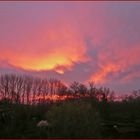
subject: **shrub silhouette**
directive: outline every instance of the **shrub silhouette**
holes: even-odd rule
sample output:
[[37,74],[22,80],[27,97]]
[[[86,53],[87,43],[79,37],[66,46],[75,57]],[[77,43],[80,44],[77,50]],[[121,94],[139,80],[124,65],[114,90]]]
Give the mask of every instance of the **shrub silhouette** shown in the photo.
[[83,102],[74,102],[76,103],[70,102],[66,102],[60,105],[54,105],[49,111],[46,115],[47,119],[51,123],[52,127],[52,133],[50,133],[50,137],[59,138],[81,138],[96,137],[96,138],[100,136],[100,116],[98,112],[93,109],[89,103]]

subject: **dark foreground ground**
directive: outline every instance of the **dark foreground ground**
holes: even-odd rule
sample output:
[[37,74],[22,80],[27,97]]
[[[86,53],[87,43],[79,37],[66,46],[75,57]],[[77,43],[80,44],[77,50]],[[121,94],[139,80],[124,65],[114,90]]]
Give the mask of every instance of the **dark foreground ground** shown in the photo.
[[[5,101],[0,101],[0,138],[140,138],[140,100],[134,101],[112,102],[100,102],[95,100],[91,98],[84,98],[82,99],[74,99],[58,102],[57,103],[51,102],[43,104],[33,105],[11,104]],[[42,120],[48,120],[49,125],[45,127],[37,127],[37,123]]]

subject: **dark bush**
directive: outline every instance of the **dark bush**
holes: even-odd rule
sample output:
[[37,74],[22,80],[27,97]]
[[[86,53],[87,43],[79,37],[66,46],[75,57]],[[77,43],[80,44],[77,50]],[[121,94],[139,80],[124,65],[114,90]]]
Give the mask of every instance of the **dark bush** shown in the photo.
[[50,133],[50,137],[61,138],[95,138],[100,137],[100,116],[98,112],[93,109],[89,103],[83,102],[76,103],[70,102],[66,102],[60,105],[54,105],[46,115],[47,117],[47,119],[50,123],[52,127],[52,131]]

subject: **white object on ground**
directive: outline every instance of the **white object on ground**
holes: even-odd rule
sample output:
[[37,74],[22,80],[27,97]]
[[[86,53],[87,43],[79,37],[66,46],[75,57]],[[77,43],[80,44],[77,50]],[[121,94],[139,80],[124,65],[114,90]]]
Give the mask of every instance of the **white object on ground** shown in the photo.
[[47,120],[42,120],[38,122],[37,127],[47,127],[49,124]]

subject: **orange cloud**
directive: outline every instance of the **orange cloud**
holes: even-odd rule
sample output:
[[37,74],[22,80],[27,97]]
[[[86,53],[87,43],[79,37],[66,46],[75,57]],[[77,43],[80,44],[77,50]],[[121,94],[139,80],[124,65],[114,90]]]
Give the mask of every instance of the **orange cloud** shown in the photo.
[[[140,49],[139,45],[134,45],[134,47],[123,47],[121,48],[115,45],[111,44],[111,46],[105,49],[107,50],[105,52],[104,47],[100,52],[100,54],[98,56],[98,62],[99,70],[98,70],[93,74],[91,76],[89,80],[93,80],[96,84],[101,84],[109,82],[114,78],[112,76],[110,80],[108,76],[110,74],[112,74],[119,75],[121,71],[122,72],[126,72],[130,69],[134,67],[135,65],[139,65],[139,61],[140,57],[139,55]],[[122,82],[126,82],[137,76],[139,76],[139,73],[136,73],[136,72],[129,75],[128,75],[122,79]]]
[[[12,49],[12,48],[8,50],[4,50],[4,53],[0,56],[1,60],[2,58],[7,59],[9,63],[17,67],[20,67],[27,70],[38,70],[36,71],[45,70],[54,70],[62,75],[66,69],[72,69],[72,68],[76,62],[86,62],[89,58],[86,53],[86,48],[83,40],[79,36],[79,35],[74,28],[68,25],[62,25],[58,28],[51,26],[48,28],[46,30],[44,26],[38,31],[38,35],[34,36],[33,35],[33,40],[23,40],[26,42],[20,42],[19,46]],[[63,70],[62,66],[67,68]],[[60,69],[59,65],[60,66],[62,67]]]
[[101,69],[91,76],[90,80],[95,82],[96,84],[100,84],[105,83],[108,79],[107,80],[107,75],[110,73],[114,73],[119,71],[120,70],[120,66],[114,64],[108,63],[110,64],[107,64],[103,66],[102,67]]

